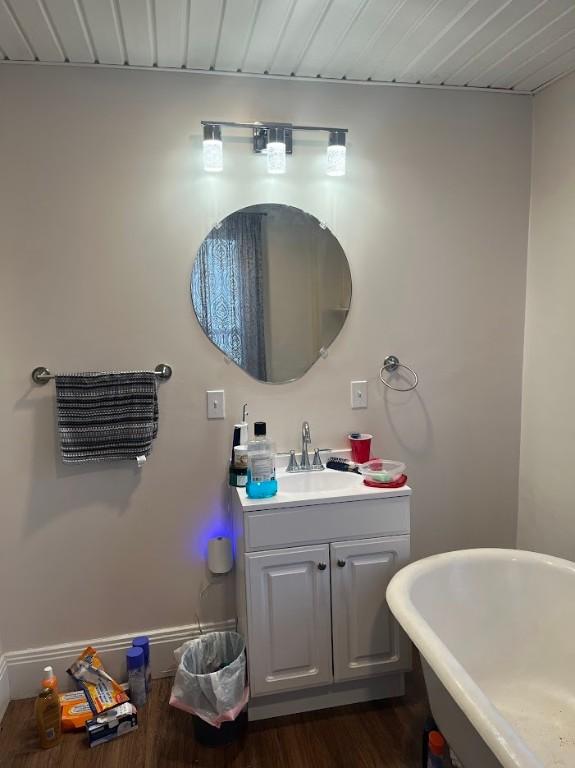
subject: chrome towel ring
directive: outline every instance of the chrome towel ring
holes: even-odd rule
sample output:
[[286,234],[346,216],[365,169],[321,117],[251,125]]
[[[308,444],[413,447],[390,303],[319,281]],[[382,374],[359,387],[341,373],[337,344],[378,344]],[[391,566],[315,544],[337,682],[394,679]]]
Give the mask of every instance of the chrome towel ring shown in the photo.
[[[394,355],[387,355],[384,360],[383,365],[380,370],[380,380],[385,386],[392,390],[402,392],[408,392],[414,390],[418,385],[418,376],[412,368],[405,364],[400,362],[399,358]],[[388,373],[395,373],[399,368],[403,368],[410,372],[413,377],[413,385],[403,388],[395,387],[388,383],[384,378],[384,371]]]

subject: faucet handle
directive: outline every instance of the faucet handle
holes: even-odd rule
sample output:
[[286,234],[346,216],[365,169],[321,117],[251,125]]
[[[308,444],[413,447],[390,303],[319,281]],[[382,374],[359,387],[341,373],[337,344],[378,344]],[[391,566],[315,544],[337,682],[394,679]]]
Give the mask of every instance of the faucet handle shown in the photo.
[[287,472],[297,472],[299,469],[297,460],[295,450],[291,450],[289,454],[289,462],[287,468]]
[[324,467],[320,454],[320,450],[319,448],[315,449],[312,465],[315,468],[320,469],[324,469]]

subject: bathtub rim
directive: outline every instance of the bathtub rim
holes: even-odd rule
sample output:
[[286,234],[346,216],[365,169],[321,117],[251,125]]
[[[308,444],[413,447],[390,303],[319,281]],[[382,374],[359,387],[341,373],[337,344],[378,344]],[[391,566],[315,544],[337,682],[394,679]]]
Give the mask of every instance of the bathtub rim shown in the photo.
[[524,550],[487,548],[454,551],[431,556],[417,561],[406,566],[394,575],[387,588],[386,599],[393,614],[449,693],[491,750],[505,768],[542,768],[542,763],[529,748],[522,737],[503,716],[425,620],[411,599],[411,589],[415,582],[437,568],[461,561],[510,561],[530,563],[565,571],[575,576],[575,563],[561,558]]

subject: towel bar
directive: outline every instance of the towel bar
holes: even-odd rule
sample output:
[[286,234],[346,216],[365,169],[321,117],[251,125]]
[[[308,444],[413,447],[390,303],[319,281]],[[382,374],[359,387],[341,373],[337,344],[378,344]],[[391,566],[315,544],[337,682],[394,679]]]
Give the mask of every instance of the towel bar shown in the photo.
[[[33,381],[39,385],[44,385],[50,380],[55,378],[55,375],[50,372],[45,366],[40,366],[33,369],[31,376]],[[155,374],[162,380],[168,380],[172,374],[172,369],[170,365],[164,364],[163,363],[157,365],[154,370]]]

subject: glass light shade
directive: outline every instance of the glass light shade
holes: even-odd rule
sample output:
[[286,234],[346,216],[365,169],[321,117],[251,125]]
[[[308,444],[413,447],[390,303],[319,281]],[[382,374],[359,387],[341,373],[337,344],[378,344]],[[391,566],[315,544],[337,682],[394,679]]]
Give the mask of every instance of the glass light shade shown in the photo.
[[215,139],[203,139],[203,164],[205,172],[221,172],[223,169],[223,144],[221,140]]
[[346,172],[346,145],[329,145],[327,149],[327,164],[326,173],[330,176],[344,176]]
[[269,174],[283,174],[286,170],[286,146],[284,142],[274,141],[267,143],[267,169]]

